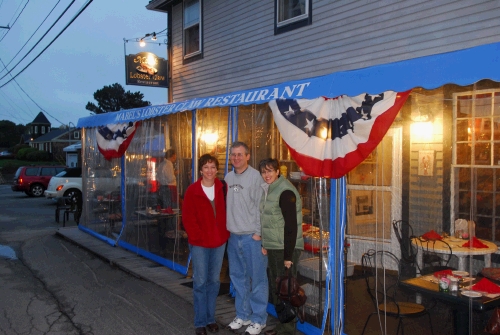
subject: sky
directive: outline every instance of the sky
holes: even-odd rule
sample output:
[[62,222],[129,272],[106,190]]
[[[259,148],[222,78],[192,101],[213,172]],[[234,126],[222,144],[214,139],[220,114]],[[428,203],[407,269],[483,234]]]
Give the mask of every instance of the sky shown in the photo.
[[[157,42],[166,42],[166,31],[161,34],[156,43],[149,43],[141,49],[136,40],[149,33],[164,31],[167,27],[167,13],[146,10],[147,0],[93,0],[90,4],[62,34],[28,67],[12,81],[6,83],[20,72],[51,42],[90,0],[75,0],[73,4],[35,48],[35,45],[73,0],[0,0],[0,27],[12,27],[8,29],[0,29],[0,61],[0,88],[0,120],[9,120],[17,124],[28,124],[42,111],[54,127],[77,124],[79,118],[91,115],[85,108],[88,101],[97,104],[93,97],[94,91],[118,82],[128,91],[144,93],[144,100],[149,101],[154,105],[167,103],[167,88],[125,85],[125,55],[148,51],[166,59],[167,52],[166,45]],[[21,60],[34,47],[33,51]],[[131,40],[125,44],[124,39]]]

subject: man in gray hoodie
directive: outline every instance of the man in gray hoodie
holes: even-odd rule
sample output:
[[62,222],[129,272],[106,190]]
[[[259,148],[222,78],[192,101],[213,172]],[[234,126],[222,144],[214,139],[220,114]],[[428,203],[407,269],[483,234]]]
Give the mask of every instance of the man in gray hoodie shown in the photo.
[[227,229],[231,233],[227,248],[229,263],[230,278],[235,290],[235,299],[236,317],[227,327],[234,330],[247,326],[245,332],[251,335],[259,334],[266,327],[268,296],[269,292],[267,276],[267,257],[262,253],[261,238],[261,229],[259,207],[260,200],[263,191],[261,187],[262,177],[257,170],[248,165],[250,154],[248,146],[242,142],[233,142],[230,151],[230,159],[234,170],[226,175],[225,180],[228,186],[227,203]]

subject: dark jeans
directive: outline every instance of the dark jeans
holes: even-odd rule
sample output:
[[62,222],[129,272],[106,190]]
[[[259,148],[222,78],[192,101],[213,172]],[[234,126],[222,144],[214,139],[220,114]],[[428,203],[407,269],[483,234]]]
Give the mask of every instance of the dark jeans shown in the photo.
[[[267,250],[268,254],[269,289],[271,302],[275,305],[278,303],[279,299],[276,293],[276,285],[275,281],[277,277],[283,275],[285,270],[284,263],[284,250]],[[278,323],[275,329],[279,335],[293,335],[296,327],[296,323],[295,321],[283,324]],[[297,267],[301,251],[296,249],[295,249],[292,258],[292,265],[289,270],[295,277],[297,274]]]

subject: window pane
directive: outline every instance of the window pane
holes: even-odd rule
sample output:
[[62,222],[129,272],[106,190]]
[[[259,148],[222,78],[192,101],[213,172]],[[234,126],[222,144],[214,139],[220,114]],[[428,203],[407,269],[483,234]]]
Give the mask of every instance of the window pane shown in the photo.
[[195,25],[195,26],[185,30],[185,54],[188,55],[195,52],[199,51],[199,25]]
[[306,14],[306,0],[279,0],[278,5],[278,22],[285,21],[301,15]]
[[487,217],[478,217],[476,221],[476,229],[475,233],[478,238],[486,239],[487,240],[491,240],[493,236],[492,231],[492,219]]
[[[493,139],[496,140],[500,140],[500,118],[495,118],[494,117],[492,126],[493,128]],[[500,112],[500,106],[499,106],[495,108]]]
[[457,98],[457,118],[468,117],[470,117],[472,113],[471,112],[471,106],[472,106],[471,102],[472,96],[468,95],[466,96],[461,96]]
[[475,115],[481,117],[486,116],[490,116],[491,114],[491,107],[492,97],[490,93],[486,94],[480,94],[476,95],[475,104]]
[[184,28],[186,28],[198,23],[199,23],[200,14],[199,5],[199,0],[193,0],[189,1],[186,1],[184,5]]
[[471,164],[471,149],[470,144],[466,143],[460,143],[458,144],[457,145],[457,164]]
[[475,146],[475,164],[478,165],[490,165],[491,163],[491,151],[490,144],[480,143]]
[[493,170],[491,169],[486,169],[480,168],[482,169],[477,169],[477,189],[479,193],[481,191],[486,192],[492,192],[493,190]]
[[457,141],[466,141],[470,140],[468,134],[469,136],[468,130],[469,132],[469,124],[468,120],[460,120],[458,121],[457,122],[457,132],[456,137]]

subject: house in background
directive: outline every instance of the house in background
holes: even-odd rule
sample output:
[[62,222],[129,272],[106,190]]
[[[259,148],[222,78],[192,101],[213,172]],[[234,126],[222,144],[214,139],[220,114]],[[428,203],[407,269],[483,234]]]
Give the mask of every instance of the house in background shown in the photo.
[[70,149],[68,153],[64,149],[69,146],[80,144],[81,138],[80,129],[72,128],[64,125],[58,128],[53,128],[43,112],[40,112],[34,120],[27,125],[27,134],[22,135],[21,142],[42,151],[48,152],[53,159],[59,161],[66,161],[66,165],[71,166],[75,166],[79,165],[78,151],[76,150]]

